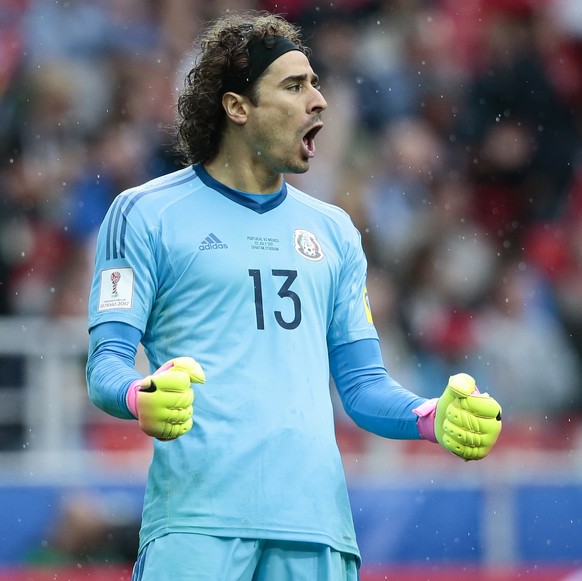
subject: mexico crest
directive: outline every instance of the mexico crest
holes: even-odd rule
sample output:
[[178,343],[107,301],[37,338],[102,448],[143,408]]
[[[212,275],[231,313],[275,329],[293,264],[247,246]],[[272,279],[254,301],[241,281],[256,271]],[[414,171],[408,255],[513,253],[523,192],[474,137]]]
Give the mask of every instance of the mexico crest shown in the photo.
[[294,247],[302,256],[311,261],[319,261],[323,259],[324,255],[320,244],[314,234],[306,230],[300,229],[296,229],[294,232]]

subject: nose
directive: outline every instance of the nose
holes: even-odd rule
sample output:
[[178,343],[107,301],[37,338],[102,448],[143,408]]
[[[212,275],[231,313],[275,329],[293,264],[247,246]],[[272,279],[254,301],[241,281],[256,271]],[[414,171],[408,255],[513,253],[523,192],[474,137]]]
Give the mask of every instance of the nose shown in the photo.
[[319,89],[315,87],[312,87],[313,93],[312,99],[310,101],[310,112],[321,112],[327,108],[327,103],[325,99]]

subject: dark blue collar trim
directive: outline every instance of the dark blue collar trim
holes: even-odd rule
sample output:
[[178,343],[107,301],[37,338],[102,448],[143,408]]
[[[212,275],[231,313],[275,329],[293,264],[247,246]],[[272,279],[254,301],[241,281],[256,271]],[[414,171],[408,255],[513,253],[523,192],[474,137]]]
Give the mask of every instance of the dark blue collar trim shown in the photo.
[[213,189],[234,202],[240,205],[244,206],[257,213],[262,214],[279,206],[285,200],[287,193],[287,185],[284,180],[281,190],[274,197],[262,204],[255,201],[247,196],[242,192],[231,188],[215,180],[205,169],[200,163],[192,167],[197,175],[205,185]]

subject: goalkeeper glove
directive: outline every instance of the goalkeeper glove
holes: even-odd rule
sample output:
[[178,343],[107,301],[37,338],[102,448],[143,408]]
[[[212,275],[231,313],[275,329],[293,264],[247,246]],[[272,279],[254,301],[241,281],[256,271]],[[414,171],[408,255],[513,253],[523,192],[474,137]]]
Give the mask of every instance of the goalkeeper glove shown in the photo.
[[192,419],[194,394],[190,383],[205,383],[205,375],[199,363],[190,357],[179,357],[170,360],[159,368],[155,373],[144,378],[133,382],[130,386],[126,396],[126,402],[129,410],[138,420],[141,429],[148,435],[161,440],[169,440],[174,439],[188,432],[194,423]]
[[486,393],[480,393],[475,384],[475,380],[468,374],[461,373],[450,377],[449,382],[440,398],[427,401],[413,411],[419,416],[418,423],[419,432],[422,437],[431,441],[440,443],[445,449],[466,460],[478,460],[484,458],[491,450],[498,438],[502,425],[501,419],[502,411],[498,402]]

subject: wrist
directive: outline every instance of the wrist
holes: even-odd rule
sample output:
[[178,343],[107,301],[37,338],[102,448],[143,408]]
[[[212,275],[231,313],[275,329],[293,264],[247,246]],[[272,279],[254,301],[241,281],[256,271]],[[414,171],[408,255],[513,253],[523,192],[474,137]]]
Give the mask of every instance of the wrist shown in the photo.
[[417,425],[420,437],[432,442],[437,442],[435,431],[435,422],[436,406],[439,398],[434,398],[426,401],[412,410],[418,417]]
[[130,385],[126,394],[126,404],[129,411],[136,419],[138,419],[137,398],[138,393],[141,387],[141,378],[133,381]]

